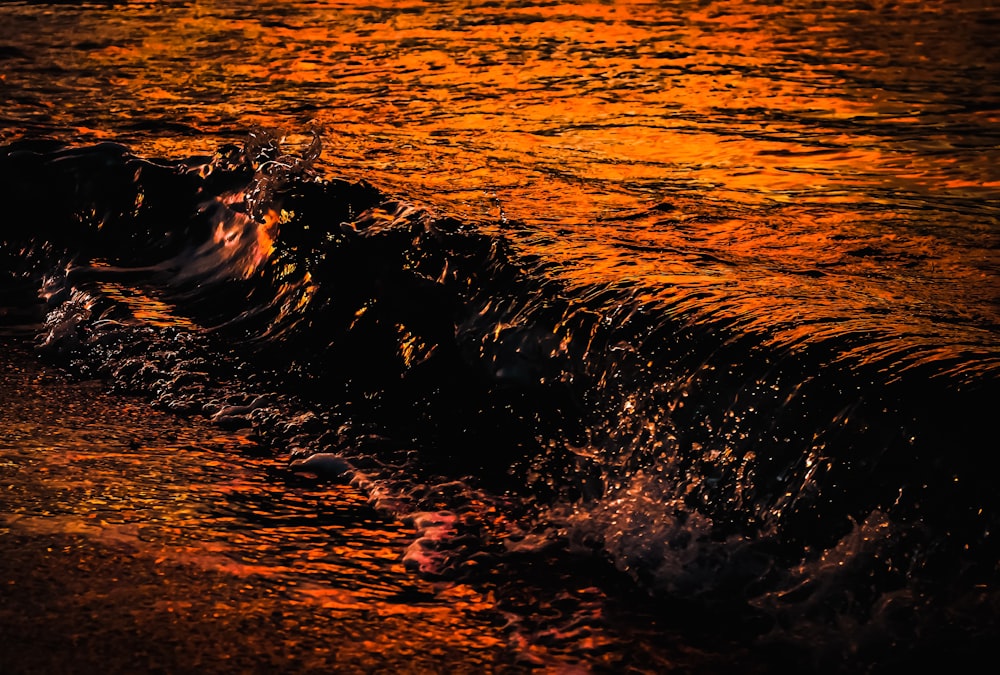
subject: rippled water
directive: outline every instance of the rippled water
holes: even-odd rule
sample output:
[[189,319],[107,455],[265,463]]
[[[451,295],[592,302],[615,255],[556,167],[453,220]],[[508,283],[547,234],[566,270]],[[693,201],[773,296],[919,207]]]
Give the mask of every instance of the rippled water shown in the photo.
[[[200,538],[224,541],[263,576],[292,585],[351,578],[373,603],[408,582],[381,557],[405,556],[411,573],[456,574],[490,600],[482,611],[507,617],[507,646],[572,667],[658,669],[671,660],[710,672],[745,656],[825,671],[954,658],[995,638],[998,622],[992,404],[1000,378],[1000,9],[989,1],[751,2],[218,2],[0,4],[0,197],[7,214],[0,236],[5,324],[27,317],[52,359],[172,410],[253,428],[283,461],[319,452],[351,465],[354,484],[392,519],[408,513],[414,530],[362,526],[364,508],[336,488],[345,521],[317,516],[324,489],[289,491],[255,458],[231,465],[194,446],[190,476],[221,477],[226,501]],[[100,474],[123,458],[94,459],[70,450],[60,461]],[[20,141],[45,137],[69,146],[116,143],[77,151]],[[170,496],[156,491],[149,509],[175,508]],[[285,569],[302,553],[314,563],[304,572]],[[355,544],[375,557],[352,558],[343,547]]]
[[[412,540],[411,527],[375,512],[363,494],[347,485],[318,484],[285,472],[259,453],[245,434],[227,433],[202,422],[181,422],[174,416],[149,410],[144,401],[107,394],[98,382],[70,382],[64,375],[44,372],[20,339],[5,337],[0,362],[0,485],[0,544],[8,559],[2,569],[6,595],[0,602],[0,624],[34,645],[26,651],[7,640],[0,652],[5,672],[133,672],[159,666],[167,672],[193,672],[201,666],[216,672],[263,672],[267,662],[287,673],[336,668],[338,672],[427,671],[444,655],[461,673],[500,662],[501,637],[484,612],[490,605],[471,588],[457,585],[438,597],[433,586],[405,571],[399,553]],[[54,562],[32,559],[11,542],[26,535],[50,537],[63,546]],[[144,660],[132,637],[138,632],[146,641],[180,643],[183,648]],[[83,553],[79,570],[70,551],[88,549],[74,538],[96,541],[113,561]],[[33,575],[19,575],[11,568],[25,561],[42,566]],[[73,641],[75,657],[65,658],[65,641]],[[275,627],[246,629],[258,622]]]
[[997,222],[1000,191],[1000,55],[996,40],[997,14],[991,2],[957,1],[940,3],[692,2],[638,3],[227,3],[85,4],[3,3],[0,33],[4,98],[0,139],[42,134],[73,142],[114,139],[148,154],[175,156],[214,151],[221,141],[238,139],[254,123],[298,133],[317,127],[325,137],[324,171],[371,181],[452,214],[504,228],[513,220],[528,227],[509,235],[526,250],[558,264],[551,271],[578,283],[640,282],[643,296],[684,307],[695,301],[708,312],[791,345],[830,333],[872,334],[876,350],[919,362],[976,358],[992,372],[998,319]]

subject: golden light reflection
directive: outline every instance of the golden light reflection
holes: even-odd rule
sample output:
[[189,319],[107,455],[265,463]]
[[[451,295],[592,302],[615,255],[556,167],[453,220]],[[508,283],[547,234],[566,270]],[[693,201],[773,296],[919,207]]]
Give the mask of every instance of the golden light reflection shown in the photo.
[[[237,268],[242,279],[251,277],[274,252],[275,242],[282,216],[278,210],[270,207],[258,221],[239,211],[228,209],[216,220],[212,238],[220,257],[219,266]],[[244,193],[237,193],[223,197],[222,202],[228,205],[244,202],[245,197]]]
[[[639,202],[679,179],[748,196],[774,187],[812,193],[817,183],[864,185],[896,176],[895,162],[903,155],[925,188],[938,191],[956,173],[997,165],[995,147],[966,155],[971,167],[942,167],[935,153],[922,152],[920,136],[907,137],[909,128],[921,129],[928,116],[947,114],[948,127],[983,118],[980,112],[951,109],[945,87],[927,86],[919,99],[907,82],[934,74],[925,66],[931,57],[953,64],[979,56],[982,67],[995,67],[986,53],[976,54],[979,11],[973,3],[950,12],[920,3],[898,3],[895,10],[727,2],[677,3],[571,3],[515,8],[489,3],[471,9],[448,2],[412,6],[339,3],[288,3],[239,11],[224,2],[122,12],[94,7],[55,17],[22,7],[6,10],[10,35],[23,36],[22,23],[32,20],[54,33],[71,29],[89,36],[88,50],[59,49],[51,39],[37,56],[57,59],[68,75],[45,94],[47,125],[85,126],[159,152],[185,155],[232,139],[230,128],[255,122],[296,130],[316,122],[337,140],[325,168],[407,188],[456,209],[471,206],[425,186],[439,176],[454,176],[454,166],[488,170],[483,178],[461,178],[463,193],[494,187],[493,172],[514,172],[520,187],[505,196],[513,216],[530,222],[534,213],[531,175],[541,168],[548,183],[600,178],[603,192],[620,192]],[[571,219],[587,220],[592,214],[575,201],[549,201]],[[13,86],[33,87],[29,72],[6,72]],[[12,115],[30,125],[38,115],[16,103]],[[143,134],[127,129],[133,119],[150,120]],[[925,40],[906,39],[911,29],[924,31]],[[940,126],[942,141],[961,141]],[[769,151],[775,145],[789,153],[782,159]],[[107,110],[87,102],[115,101]],[[999,79],[980,77],[984,88]]]
[[256,228],[256,245],[252,257],[251,267],[254,271],[273,254],[275,247],[274,243],[278,232],[278,225],[281,220],[279,212],[272,208],[267,210],[263,218],[263,222],[257,224]]
[[177,314],[172,306],[133,286],[127,286],[119,283],[106,281],[99,284],[102,295],[128,308],[132,316],[142,323],[158,327],[174,327],[192,331],[198,327],[184,316]]
[[[0,364],[0,424],[6,430],[0,453],[0,541],[48,542],[48,553],[30,547],[3,551],[24,564],[21,576],[5,565],[5,603],[17,601],[27,591],[30,602],[52,612],[56,602],[75,624],[74,634],[90,634],[84,624],[95,593],[108,586],[126,612],[101,607],[102,631],[144,631],[160,625],[193,650],[199,631],[209,631],[220,646],[234,639],[259,662],[262,654],[287,659],[318,658],[324,665],[354,663],[356,668],[403,672],[425,669],[438,658],[480,671],[497,660],[506,642],[484,616],[494,608],[494,599],[461,584],[430,584],[405,571],[401,555],[415,534],[410,527],[374,512],[365,496],[350,486],[269,480],[268,460],[240,451],[253,444],[245,435],[223,434],[206,423],[151,411],[146,405],[106,395],[95,382],[71,383],[59,375],[39,371],[31,358],[6,345]],[[60,598],[54,599],[26,581],[35,574],[41,585],[57,573]],[[47,564],[57,541],[66,564],[50,570]],[[246,627],[256,617],[281,624],[274,629]],[[63,630],[49,621],[48,630]]]
[[[0,38],[33,58],[4,60],[4,86],[11,92],[2,139],[23,129],[83,141],[114,137],[148,154],[212,153],[221,142],[238,141],[252,124],[301,132],[315,124],[327,136],[320,171],[367,181],[511,237],[517,248],[559,263],[552,270],[578,285],[649,282],[640,299],[684,307],[697,292],[716,297],[729,319],[779,325],[776,342],[791,344],[818,326],[849,317],[851,332],[934,334],[943,344],[958,340],[955,315],[982,332],[1000,323],[995,225],[1000,192],[998,118],[990,103],[1000,96],[1000,73],[991,10],[980,2],[760,3],[736,0],[605,3],[272,3],[247,7],[219,0],[191,5],[71,8],[54,15],[40,6],[2,5]],[[244,268],[249,275],[269,253],[273,232],[264,227]],[[510,234],[506,224],[524,222],[534,232]],[[660,204],[674,209],[624,220]],[[88,35],[85,48],[76,49],[70,35]]]

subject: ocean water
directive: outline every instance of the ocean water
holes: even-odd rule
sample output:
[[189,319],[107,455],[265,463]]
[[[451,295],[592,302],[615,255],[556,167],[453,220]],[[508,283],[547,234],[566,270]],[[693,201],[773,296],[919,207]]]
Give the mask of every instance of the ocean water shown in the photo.
[[491,593],[523,670],[887,672],[929,663],[953,668],[986,653],[998,635],[995,411],[1000,392],[998,216],[1000,212],[1000,11],[991,2],[363,3],[0,3],[0,181],[3,320],[9,332],[30,336],[47,362],[176,414],[246,431],[280,470],[359,490],[382,513],[410,524],[413,537],[397,553],[414,578]]

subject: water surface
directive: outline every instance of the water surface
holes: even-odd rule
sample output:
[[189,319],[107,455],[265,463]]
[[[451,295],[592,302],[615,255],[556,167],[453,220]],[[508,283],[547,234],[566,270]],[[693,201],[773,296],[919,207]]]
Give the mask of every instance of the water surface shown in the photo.
[[[27,324],[50,361],[169,410],[251,430],[260,453],[224,462],[196,441],[172,449],[187,458],[157,479],[143,509],[184,527],[164,545],[200,560],[187,535],[235,560],[232,574],[261,574],[279,587],[334,586],[344,602],[381,603],[433,579],[442,598],[462,587],[508,621],[502,639],[520,667],[661,670],[667,662],[711,672],[735,663],[850,672],[959,661],[993,643],[998,631],[994,402],[1000,389],[1000,227],[1000,12],[993,2],[482,2],[215,2],[0,4],[0,189],[3,322]],[[92,457],[68,417],[50,470],[72,476],[143,475],[145,447],[116,459]],[[55,481],[21,492],[6,511],[54,526],[115,505],[50,499]],[[289,484],[288,465],[313,455],[349,468],[330,485]],[[204,478],[222,480],[225,509],[173,495]]]

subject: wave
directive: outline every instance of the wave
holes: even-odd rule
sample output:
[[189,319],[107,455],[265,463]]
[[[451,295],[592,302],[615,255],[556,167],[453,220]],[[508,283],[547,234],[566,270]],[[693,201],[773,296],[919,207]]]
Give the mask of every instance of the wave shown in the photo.
[[55,142],[21,142],[0,149],[0,200],[5,212],[0,249],[11,316],[37,315],[38,347],[56,362],[181,414],[201,414],[228,428],[248,428],[294,471],[357,483],[381,506],[411,520],[420,535],[405,555],[415,573],[473,579],[485,567],[516,569],[521,556],[564,554],[603,561],[658,606],[686,603],[716,618],[725,613],[759,644],[801,647],[814,665],[833,653],[866,659],[910,645],[906,658],[986,643],[997,632],[996,445],[992,409],[999,398],[993,350],[900,367],[899,349],[858,357],[865,336],[831,330],[800,344],[777,344],[712,313],[711,304],[664,307],[627,281],[572,287],[551,272],[551,262],[517,252],[496,230],[434,213],[367,184],[312,175],[320,140],[290,151],[272,134],[256,130],[243,146],[225,146],[211,156],[166,160],[139,159],[122,146],[67,147]]

